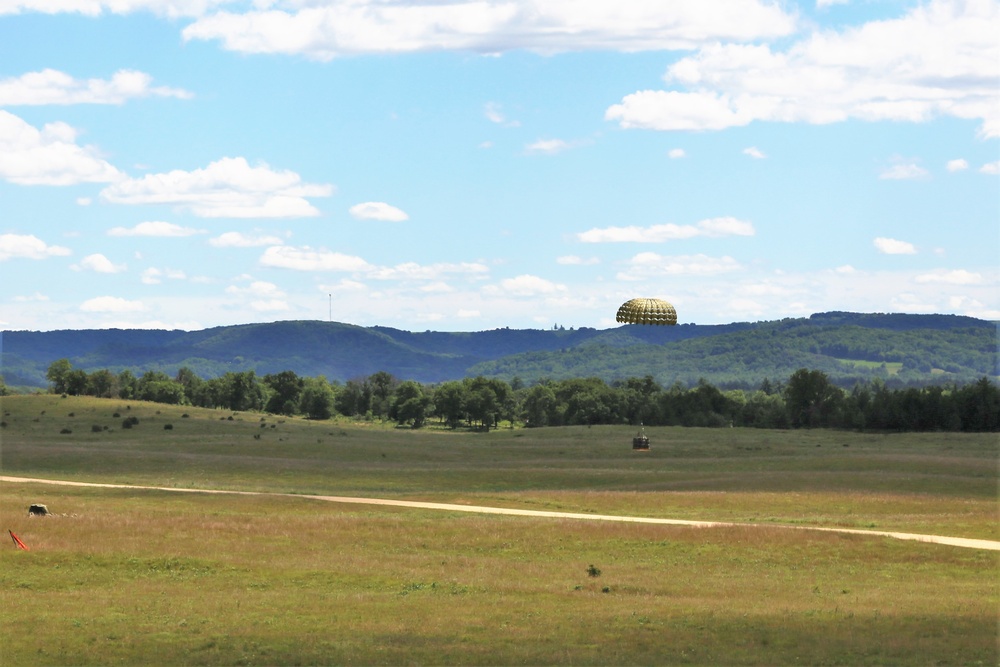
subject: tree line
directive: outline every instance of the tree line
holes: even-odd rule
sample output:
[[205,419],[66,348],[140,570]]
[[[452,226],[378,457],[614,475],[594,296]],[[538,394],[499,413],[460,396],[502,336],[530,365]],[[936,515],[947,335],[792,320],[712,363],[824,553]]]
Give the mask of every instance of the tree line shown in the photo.
[[527,427],[610,424],[699,426],[703,427],[814,428],[891,431],[1000,431],[1000,388],[986,376],[972,383],[894,389],[878,379],[845,390],[835,385],[824,371],[801,368],[784,381],[765,380],[756,388],[723,390],[703,380],[693,386],[660,386],[651,375],[608,383],[599,378],[543,380],[527,385],[516,378],[511,381],[480,376],[430,385],[399,379],[383,371],[341,383],[327,381],[325,377],[305,377],[289,371],[259,376],[252,370],[232,372],[206,380],[184,367],[173,377],[159,371],[147,371],[138,377],[128,369],[116,374],[106,369],[89,372],[74,368],[67,358],[51,363],[46,374],[53,393],[139,400],[241,411],[257,411],[322,420],[338,416],[394,422],[420,429],[432,418],[452,428],[466,427],[486,430],[519,423]]

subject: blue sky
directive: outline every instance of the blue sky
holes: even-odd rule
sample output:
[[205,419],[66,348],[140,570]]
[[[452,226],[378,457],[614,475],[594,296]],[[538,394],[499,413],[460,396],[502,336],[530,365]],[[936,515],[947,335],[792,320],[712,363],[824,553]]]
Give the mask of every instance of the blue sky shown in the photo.
[[767,2],[760,0],[156,0],[0,0],[0,327],[7,329],[191,328],[292,319],[319,319],[413,330],[471,331],[497,328],[612,327],[619,304],[638,296],[671,300],[682,322],[708,324],[798,317],[824,311],[953,313],[1000,320],[1000,3],[980,0]]

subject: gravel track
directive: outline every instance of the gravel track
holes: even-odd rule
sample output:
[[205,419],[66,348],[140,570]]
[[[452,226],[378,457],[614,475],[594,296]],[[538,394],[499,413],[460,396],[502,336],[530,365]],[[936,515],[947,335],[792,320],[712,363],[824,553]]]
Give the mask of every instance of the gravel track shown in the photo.
[[387,499],[318,495],[179,488],[80,482],[7,476],[0,476],[0,482],[45,484],[81,487],[162,491],[170,492],[304,498],[337,503],[387,506],[487,514],[494,514],[546,518],[688,526],[708,528],[719,527],[765,527],[882,537],[985,550],[1000,551],[1000,541],[897,532],[842,528],[749,523],[704,521],[562,512],[518,509]]

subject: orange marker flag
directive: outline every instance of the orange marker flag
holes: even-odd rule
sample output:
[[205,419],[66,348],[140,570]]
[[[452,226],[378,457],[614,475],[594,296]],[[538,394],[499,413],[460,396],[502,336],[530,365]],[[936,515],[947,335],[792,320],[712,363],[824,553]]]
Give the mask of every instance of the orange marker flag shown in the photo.
[[21,549],[26,551],[30,549],[10,530],[8,530],[9,534],[16,545]]

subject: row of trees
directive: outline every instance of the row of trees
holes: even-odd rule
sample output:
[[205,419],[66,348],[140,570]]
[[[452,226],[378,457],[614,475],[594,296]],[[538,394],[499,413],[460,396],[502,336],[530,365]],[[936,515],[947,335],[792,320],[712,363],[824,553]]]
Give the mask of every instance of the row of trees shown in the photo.
[[756,390],[722,390],[704,381],[691,388],[679,384],[664,389],[649,376],[608,383],[595,377],[541,382],[526,387],[523,382],[478,377],[426,386],[413,380],[401,381],[384,371],[342,383],[330,383],[323,377],[301,377],[290,370],[258,377],[254,371],[232,372],[206,381],[184,367],[173,377],[151,370],[138,377],[128,370],[115,374],[105,369],[87,374],[63,358],[50,365],[47,376],[55,393],[80,394],[243,411],[257,411],[327,420],[335,415],[392,421],[418,428],[435,418],[451,427],[466,426],[488,430],[503,423],[523,422],[528,427],[572,425],[627,424],[703,426],[743,426],[765,428],[837,428],[863,430],[942,431],[1000,431],[1000,388],[985,377],[971,384],[892,389],[877,380],[846,391],[837,387],[823,371],[800,369],[783,382],[764,381]]

